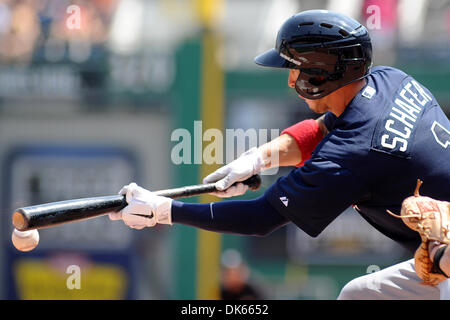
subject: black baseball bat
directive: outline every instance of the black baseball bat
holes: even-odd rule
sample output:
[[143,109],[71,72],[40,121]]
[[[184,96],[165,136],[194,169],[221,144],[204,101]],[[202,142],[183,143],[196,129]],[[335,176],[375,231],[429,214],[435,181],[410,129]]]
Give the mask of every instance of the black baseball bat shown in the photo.
[[[104,196],[69,200],[49,203],[19,208],[12,214],[12,224],[17,230],[22,231],[45,228],[88,219],[103,215],[109,212],[115,211],[119,211],[125,207],[127,203],[124,195],[114,195],[110,196]],[[155,191],[154,193],[161,196],[169,197],[173,199],[200,195],[217,191],[214,183],[209,183]],[[259,175],[254,175],[241,183],[248,185],[251,190],[258,190],[261,184],[261,179]]]

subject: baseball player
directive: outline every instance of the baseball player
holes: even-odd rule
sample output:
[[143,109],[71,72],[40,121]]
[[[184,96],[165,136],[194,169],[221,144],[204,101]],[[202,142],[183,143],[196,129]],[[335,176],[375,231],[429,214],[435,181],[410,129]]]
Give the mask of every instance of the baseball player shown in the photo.
[[[384,66],[372,67],[372,49],[369,34],[365,27],[353,19],[341,14],[323,10],[310,10],[291,16],[282,26],[277,35],[275,48],[255,57],[255,63],[263,66],[290,69],[288,83],[307,104],[310,109],[321,115],[318,119],[302,121],[284,130],[280,136],[266,144],[249,150],[236,159],[206,177],[203,182],[216,182],[218,197],[229,197],[244,194],[247,188],[244,184],[230,185],[274,166],[297,166],[287,175],[280,178],[258,199],[197,204],[181,202],[158,196],[132,183],[119,190],[126,195],[128,205],[121,212],[109,214],[111,219],[122,219],[128,226],[136,228],[151,227],[158,223],[168,224],[179,223],[217,232],[250,235],[265,235],[291,222],[311,236],[316,237],[342,212],[351,205],[374,228],[414,253],[421,243],[421,236],[387,211],[400,213],[403,200],[412,194],[418,178],[423,181],[421,193],[435,199],[450,200],[450,168],[450,122],[429,90],[409,75],[395,68]],[[414,258],[407,261],[353,280],[342,289],[338,299],[439,299],[445,281],[438,285],[423,285],[414,268]],[[448,252],[440,261],[446,261]]]

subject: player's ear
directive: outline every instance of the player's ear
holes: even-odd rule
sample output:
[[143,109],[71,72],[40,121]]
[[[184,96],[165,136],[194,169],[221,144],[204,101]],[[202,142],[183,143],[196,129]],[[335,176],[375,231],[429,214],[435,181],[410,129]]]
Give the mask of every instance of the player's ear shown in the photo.
[[292,88],[295,88],[295,85],[296,81],[298,78],[300,70],[296,69],[290,69],[288,80],[288,86]]

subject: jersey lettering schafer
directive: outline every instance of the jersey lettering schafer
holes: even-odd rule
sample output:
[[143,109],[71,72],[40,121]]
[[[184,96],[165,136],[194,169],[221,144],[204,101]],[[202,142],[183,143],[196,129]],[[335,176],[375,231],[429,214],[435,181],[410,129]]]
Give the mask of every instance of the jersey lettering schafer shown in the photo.
[[382,135],[381,140],[381,145],[386,148],[391,149],[395,149],[400,143],[399,151],[404,152],[407,150],[408,144],[408,140],[411,136],[411,133],[423,108],[428,102],[432,101],[432,99],[416,81],[410,80],[403,88],[395,99],[394,105],[391,110],[390,117],[385,123],[386,134]]

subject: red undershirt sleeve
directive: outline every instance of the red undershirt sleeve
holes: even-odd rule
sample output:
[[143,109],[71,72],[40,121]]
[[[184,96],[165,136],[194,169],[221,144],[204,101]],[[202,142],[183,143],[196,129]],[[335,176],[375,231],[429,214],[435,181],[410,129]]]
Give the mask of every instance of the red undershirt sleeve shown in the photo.
[[311,156],[313,151],[323,138],[323,134],[316,120],[312,119],[308,119],[295,124],[283,130],[281,134],[288,134],[295,139],[300,150],[302,155],[302,161],[295,166],[299,167],[302,166]]

